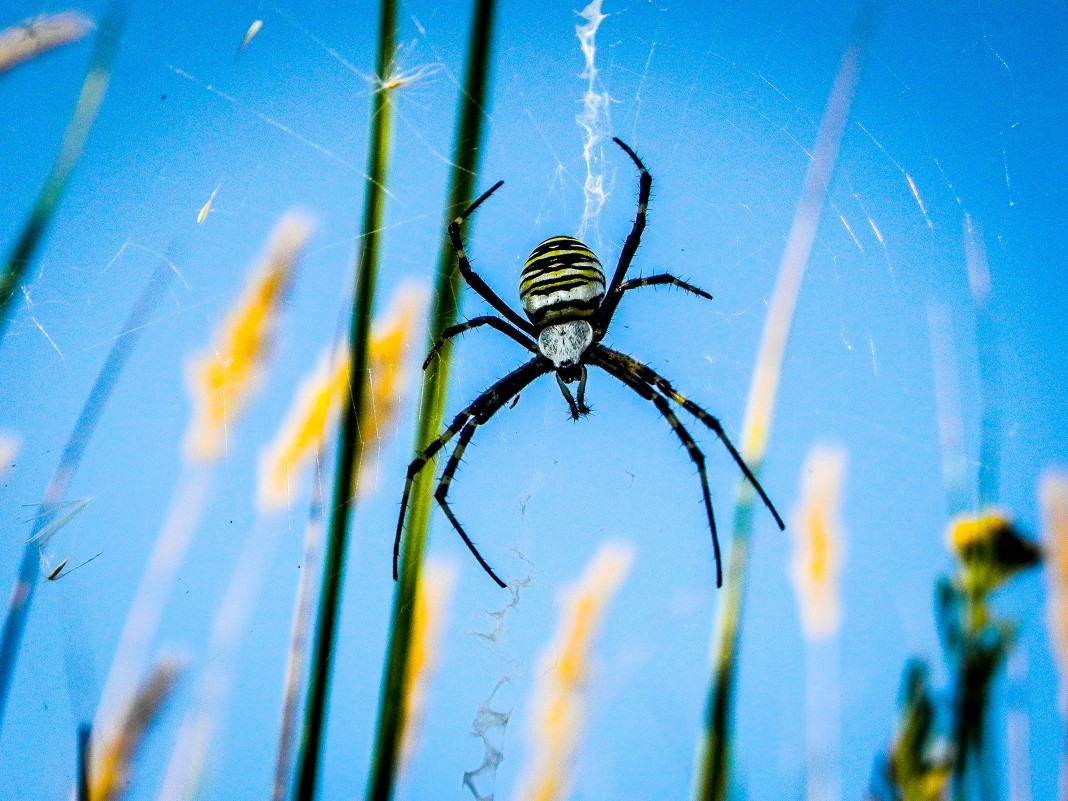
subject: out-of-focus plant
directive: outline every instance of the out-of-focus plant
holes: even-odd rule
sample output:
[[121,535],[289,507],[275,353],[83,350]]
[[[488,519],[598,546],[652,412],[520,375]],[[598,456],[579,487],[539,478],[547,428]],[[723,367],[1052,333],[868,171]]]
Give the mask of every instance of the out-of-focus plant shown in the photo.
[[[758,479],[769,440],[784,356],[802,283],[821,218],[868,45],[874,33],[878,4],[875,0],[866,0],[861,7],[823,115],[780,266],[764,329],[748,396],[741,453]],[[695,801],[723,801],[728,795],[730,763],[730,730],[752,524],[755,491],[745,482],[740,487],[735,509],[728,566],[712,642],[712,678],[708,695],[704,726],[698,746],[693,797]]]
[[[936,616],[944,650],[955,674],[952,704],[952,737],[955,748],[954,771],[954,797],[965,799],[968,776],[974,770],[980,770],[984,759],[986,717],[992,680],[995,672],[1003,663],[1014,642],[1016,629],[1015,621],[997,614],[989,604],[991,594],[1019,572],[1040,562],[1041,554],[1036,545],[1024,537],[1004,512],[991,506],[976,515],[962,515],[951,521],[947,533],[947,541],[957,560],[955,575],[939,581],[936,597]],[[987,795],[993,792],[992,784],[979,778],[979,785]]]
[[839,758],[839,683],[837,634],[842,616],[839,587],[845,539],[840,513],[846,461],[844,448],[817,444],[811,450],[801,470],[801,498],[793,516],[791,531],[796,547],[789,574],[797,592],[802,628],[806,641],[805,668],[806,794],[808,801],[835,801],[840,797]]
[[115,801],[125,795],[130,785],[130,774],[142,744],[149,730],[156,722],[179,677],[182,666],[175,658],[162,658],[131,696],[117,717],[112,734],[95,744],[91,762],[92,768],[88,778],[90,801]]
[[591,676],[591,659],[593,644],[608,605],[628,573],[633,560],[633,548],[619,543],[606,543],[596,553],[582,576],[561,594],[561,611],[556,635],[540,657],[537,687],[530,702],[529,754],[515,796],[516,801],[565,801],[570,795],[573,767],[585,724],[587,690]]
[[[112,67],[125,24],[129,5],[128,0],[111,0],[96,38],[94,49],[76,106],[66,129],[59,153],[47,178],[39,193],[29,218],[18,235],[13,250],[0,269],[0,338],[4,334],[15,294],[54,216],[95,121],[109,84]],[[53,15],[46,27],[45,42],[55,46],[82,36],[87,23],[72,15]],[[0,71],[41,51],[32,45],[28,50],[5,34],[0,37]]]
[[[151,314],[162,297],[172,274],[170,268],[160,265],[140,294],[102,365],[69,436],[61,457],[46,489],[33,524],[32,533],[25,546],[19,571],[0,633],[0,727],[2,723],[8,695],[27,617],[44,561],[44,548],[49,537],[85,507],[87,501],[73,504],[62,514],[66,493],[75,475],[118,380]],[[18,445],[14,440],[0,434],[0,474],[14,457]],[[49,578],[57,578],[61,566],[47,573]]]
[[[901,801],[936,801],[945,797],[952,777],[953,797],[959,801],[970,797],[970,787],[977,787],[980,799],[993,798],[995,781],[982,774],[987,753],[986,731],[992,682],[1015,642],[1016,622],[994,611],[990,597],[1020,572],[1041,562],[1042,555],[1038,547],[1021,533],[1004,511],[990,506],[979,513],[954,517],[947,529],[947,545],[956,559],[953,574],[940,580],[936,586],[935,609],[941,642],[950,668],[951,682],[942,715],[927,688],[927,666],[915,660],[906,668],[901,730],[888,757],[885,771],[891,798]],[[935,721],[944,718],[944,732],[936,735]]]
[[948,739],[938,731],[935,701],[930,694],[928,683],[928,666],[921,660],[911,660],[906,668],[903,680],[899,730],[891,746],[882,778],[891,798],[903,801],[942,801],[946,795],[953,766],[952,753]]

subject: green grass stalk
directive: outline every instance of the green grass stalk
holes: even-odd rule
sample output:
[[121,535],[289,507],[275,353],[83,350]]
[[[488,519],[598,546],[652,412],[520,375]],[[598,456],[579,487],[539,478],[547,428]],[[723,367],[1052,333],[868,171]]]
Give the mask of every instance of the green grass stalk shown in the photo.
[[[742,452],[754,475],[759,479],[770,433],[784,354],[800,290],[822,213],[863,63],[863,57],[874,31],[878,0],[866,0],[860,11],[831,92],[821,123],[784,254],[762,337],[747,405]],[[706,707],[705,729],[698,746],[693,797],[699,801],[722,801],[727,797],[730,765],[730,732],[737,664],[755,498],[751,486],[742,483],[734,516],[729,564],[712,647],[713,676]]]
[[0,273],[0,339],[2,339],[9,317],[14,296],[56,211],[74,169],[79,161],[86,141],[97,116],[108,86],[115,56],[123,31],[128,10],[128,0],[115,0],[109,4],[95,42],[94,49],[76,106],[66,129],[59,154],[45,183],[39,193],[33,209]]
[[[399,582],[395,590],[388,650],[381,692],[375,746],[366,797],[374,801],[391,799],[398,772],[405,716],[404,692],[415,604],[427,533],[434,471],[425,469],[416,480],[412,491],[406,536],[401,558]],[[476,0],[468,48],[465,78],[458,112],[459,124],[454,145],[453,168],[443,230],[472,201],[480,156],[489,74],[489,63],[495,0]],[[450,347],[446,345],[424,374],[415,450],[421,451],[437,436],[442,422],[450,361]],[[460,295],[460,277],[455,255],[448,243],[443,245],[439,261],[438,277],[429,325],[429,342],[436,342],[444,330],[456,321]]]
[[391,112],[389,81],[393,65],[396,31],[396,0],[382,0],[381,6],[376,73],[377,82],[372,101],[366,192],[357,267],[349,345],[351,362],[348,402],[343,405],[330,525],[324,562],[304,721],[298,754],[294,796],[300,801],[312,801],[316,794],[337,630],[355,478],[362,451],[358,415],[363,406],[365,392],[379,245],[385,202],[385,184]]

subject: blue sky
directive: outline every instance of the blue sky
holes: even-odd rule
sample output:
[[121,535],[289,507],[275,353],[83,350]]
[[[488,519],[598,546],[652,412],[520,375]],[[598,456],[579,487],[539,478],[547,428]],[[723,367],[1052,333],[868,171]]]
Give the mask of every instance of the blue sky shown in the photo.
[[[22,438],[19,460],[0,488],[0,589],[14,575],[35,503],[120,323],[163,252],[176,247],[180,272],[133,355],[69,496],[95,500],[56,542],[59,558],[100,558],[37,595],[0,744],[0,798],[61,796],[73,780],[75,725],[93,706],[133,592],[181,468],[180,441],[189,417],[183,363],[206,344],[278,217],[293,205],[312,211],[320,224],[297,280],[264,391],[234,432],[156,645],[187,654],[191,673],[146,752],[130,798],[154,798],[176,726],[204,663],[208,627],[244,538],[252,528],[256,454],[273,436],[297,383],[332,338],[347,302],[361,201],[377,8],[372,4],[135,2],[100,118],[0,349],[0,428]],[[931,611],[934,580],[949,569],[928,322],[930,303],[949,309],[960,373],[969,475],[974,482],[980,426],[975,318],[965,266],[965,224],[969,218],[987,251],[1001,376],[1001,501],[1037,536],[1037,479],[1045,467],[1068,464],[1064,275],[1068,258],[1067,13],[1053,2],[884,3],[796,313],[763,480],[782,511],[794,508],[804,456],[816,441],[838,441],[849,453],[842,519],[848,531],[841,638],[843,794],[857,798],[893,728],[900,671],[911,654],[941,662]],[[498,798],[510,797],[524,753],[525,706],[540,649],[555,629],[556,597],[606,538],[632,542],[638,557],[602,632],[585,746],[577,766],[575,798],[680,798],[687,790],[707,679],[707,650],[717,597],[697,478],[669,428],[648,405],[598,372],[587,390],[596,414],[573,424],[553,381],[544,379],[479,433],[450,495],[488,559],[509,579],[533,575],[497,649],[473,637],[509,599],[482,573],[440,515],[434,518],[429,551],[457,560],[460,576],[420,754],[397,798],[469,798],[460,778],[482,760],[469,721],[500,676],[513,676],[496,703],[514,710],[497,779]],[[596,55],[614,132],[637,150],[655,177],[650,219],[634,271],[676,273],[712,292],[714,302],[645,289],[623,303],[607,342],[657,368],[739,436],[748,384],[769,299],[819,121],[856,12],[854,3],[730,2],[715,5],[606,1]],[[478,213],[470,246],[476,268],[504,298],[515,301],[523,259],[540,240],[577,229],[584,202],[577,4],[516,1],[499,5],[481,185],[507,183]],[[437,69],[398,93],[380,288],[381,307],[403,281],[430,280],[436,264],[469,6],[451,1],[401,4],[402,65]],[[764,800],[803,793],[804,649],[787,569],[791,540],[758,514],[739,683],[736,778],[741,797]],[[393,525],[413,436],[409,414],[382,457],[375,492],[355,513],[326,755],[323,798],[353,798],[363,791],[393,586],[388,572]],[[241,678],[215,767],[212,798],[262,798],[268,783],[307,493],[276,521],[285,532],[240,662]],[[55,155],[91,50],[88,40],[26,64],[0,79],[0,250],[7,252]],[[1053,799],[1062,740],[1053,663],[1046,643],[1043,581],[1038,573],[1022,578],[998,603],[1022,621],[1014,679],[999,685],[995,703],[1029,711],[1032,797]],[[470,333],[454,353],[449,409],[458,409],[523,357],[511,341],[485,331]],[[605,147],[613,192],[588,241],[606,265],[614,264],[636,207],[636,176],[620,151]],[[714,439],[702,435],[718,517],[729,521],[738,473]],[[13,0],[0,11],[2,27],[54,8]],[[265,25],[238,61],[233,55],[253,19]],[[197,213],[217,186],[212,214],[198,227]],[[486,312],[468,292],[465,315]]]

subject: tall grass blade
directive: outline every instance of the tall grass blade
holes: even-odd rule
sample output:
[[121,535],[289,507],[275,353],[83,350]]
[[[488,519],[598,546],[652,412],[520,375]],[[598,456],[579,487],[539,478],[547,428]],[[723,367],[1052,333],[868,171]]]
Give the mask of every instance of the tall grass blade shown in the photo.
[[0,729],[3,723],[5,706],[27,617],[40,571],[38,558],[41,536],[54,519],[57,507],[61,504],[114,388],[151,314],[161,299],[172,275],[170,267],[165,264],[158,267],[133,306],[98,374],[65,446],[63,453],[46,489],[40,507],[41,513],[35,518],[30,541],[26,544],[19,572],[0,637]]
[[[433,476],[433,470],[424,470],[416,480],[412,491],[406,536],[401,561],[399,582],[394,595],[390,638],[380,698],[375,748],[366,797],[374,801],[391,799],[397,774],[404,723],[404,695],[412,632],[413,614],[428,525]],[[495,0],[476,0],[468,48],[464,83],[458,111],[459,124],[454,145],[449,195],[442,231],[473,199],[482,139],[489,74],[489,61]],[[449,367],[450,348],[446,345],[424,373],[416,446],[417,451],[422,450],[437,436],[443,416]],[[460,297],[460,279],[455,254],[443,243],[429,327],[429,342],[436,342],[444,330],[456,321]]]
[[0,340],[2,340],[10,314],[13,297],[53,217],[75,167],[79,160],[90,130],[95,121],[108,86],[114,59],[128,12],[128,0],[111,0],[96,38],[95,46],[76,106],[66,130],[60,150],[49,176],[39,193],[29,219],[23,228],[11,253],[0,272]]
[[[761,342],[748,399],[741,452],[758,478],[770,433],[784,353],[800,290],[818,228],[863,63],[865,51],[873,35],[880,0],[865,0],[860,10],[823,115],[786,246]],[[712,647],[713,677],[706,709],[705,731],[699,744],[693,797],[702,801],[722,801],[727,797],[730,753],[729,745],[736,667],[752,525],[754,494],[749,484],[742,484],[735,511],[729,564]]]
[[389,84],[394,53],[397,21],[395,0],[382,0],[381,5],[376,72],[377,84],[372,101],[366,192],[356,275],[349,342],[350,363],[348,403],[344,406],[331,508],[332,512],[326,548],[303,729],[298,754],[294,797],[300,801],[311,801],[316,797],[323,737],[326,725],[326,706],[331,677],[344,571],[354,484],[363,447],[359,417],[363,409],[370,344],[370,327],[376,280],[380,233],[383,219],[391,105]]

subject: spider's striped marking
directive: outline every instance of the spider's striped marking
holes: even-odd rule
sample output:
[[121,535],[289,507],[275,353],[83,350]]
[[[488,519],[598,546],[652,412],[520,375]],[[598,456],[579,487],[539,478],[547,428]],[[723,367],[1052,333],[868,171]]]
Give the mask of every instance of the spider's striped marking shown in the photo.
[[538,327],[553,323],[588,318],[596,311],[605,292],[605,279],[600,263],[591,250],[579,240],[566,236],[552,237],[536,247],[527,260],[521,276],[520,297],[525,311],[533,324]]

